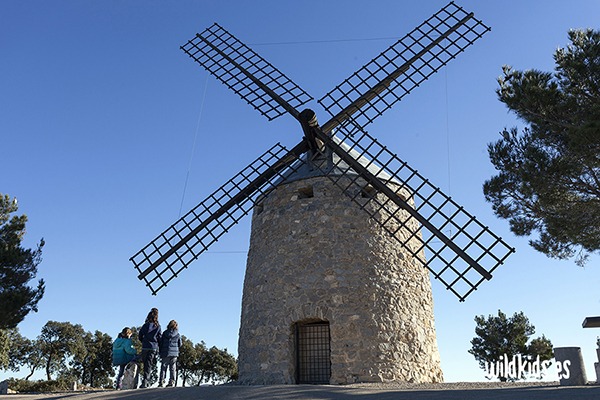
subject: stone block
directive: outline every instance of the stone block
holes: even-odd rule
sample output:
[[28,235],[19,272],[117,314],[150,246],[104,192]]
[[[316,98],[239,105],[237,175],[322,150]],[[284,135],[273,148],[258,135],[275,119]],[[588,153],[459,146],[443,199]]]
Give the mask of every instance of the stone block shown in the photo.
[[10,382],[7,380],[3,380],[5,381],[0,382],[0,395],[9,394],[13,394],[17,393],[17,392],[11,389],[10,390],[8,383]]
[[587,377],[583,360],[581,349],[580,347],[559,347],[553,349],[556,361],[561,363],[562,367],[559,371],[559,377],[560,385],[573,386],[579,386],[587,384]]

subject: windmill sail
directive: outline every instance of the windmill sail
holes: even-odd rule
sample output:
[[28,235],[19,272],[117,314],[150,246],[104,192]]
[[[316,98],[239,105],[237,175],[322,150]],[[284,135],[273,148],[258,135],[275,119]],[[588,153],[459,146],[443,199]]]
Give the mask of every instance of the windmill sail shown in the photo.
[[451,2],[345,80],[325,95],[318,101],[333,118],[321,128],[327,133],[339,125],[347,122],[353,125],[353,130],[361,130],[384,112],[391,107],[486,33],[490,28],[460,7]]
[[[290,152],[278,144],[224,185],[131,258],[140,276],[155,294],[250,211],[260,197],[284,180],[305,163],[310,163],[309,169],[320,169],[378,223],[412,253],[415,263],[421,263],[462,301],[480,285],[514,250],[453,200],[364,131],[365,127],[491,29],[451,2],[320,99],[320,103],[332,117],[320,128],[313,110],[306,109],[300,113],[296,109],[311,100],[310,96],[269,63],[216,23],[180,47],[194,60],[270,120],[288,112],[301,123],[305,138]],[[341,136],[338,140],[332,134],[335,128]],[[361,184],[364,190],[355,191]]]
[[297,117],[296,109],[313,98],[271,64],[216,23],[192,39],[180,48],[192,58],[249,104],[270,120],[274,119],[287,112]]
[[[337,155],[337,162],[351,165],[350,169],[338,168],[346,173],[328,176],[404,246],[409,247],[407,243],[417,237],[423,244],[411,249],[417,260],[424,249],[428,260],[424,264],[437,278],[462,301],[485,280],[491,278],[491,274],[514,250],[455,202],[366,132],[364,128],[477,40],[490,29],[474,16],[451,2],[320,99],[319,102],[333,117],[314,133]],[[364,193],[355,191],[357,183],[365,185],[365,180],[372,192],[369,208],[365,206]],[[353,151],[346,150],[330,134],[335,128],[342,135],[340,140]],[[419,226],[409,228],[407,217],[418,219]],[[380,170],[390,179],[381,179],[382,174],[371,174],[370,170]],[[387,212],[387,210],[399,207],[408,213]],[[406,229],[413,230],[407,237]],[[421,227],[425,232],[421,240]]]
[[139,273],[138,278],[143,279],[154,295],[164,287],[201,254],[205,251],[242,218],[249,213],[259,197],[273,188],[273,184],[280,179],[292,169],[300,167],[302,161],[300,157],[307,149],[307,144],[303,141],[289,151],[278,143],[209,196],[143,248],[130,259]]
[[[514,250],[467,211],[366,132],[360,135],[348,132],[339,137],[332,137],[318,130],[317,135],[337,157],[332,157],[332,162],[345,166],[335,170],[344,172],[335,175],[326,174],[346,194],[405,247],[440,281],[462,301],[485,280],[491,278],[491,274]],[[421,242],[420,246],[410,246],[409,242],[414,243],[414,238]],[[410,217],[418,220],[419,225],[409,224]],[[425,261],[419,256],[425,250]],[[363,191],[357,191],[356,186],[363,186]]]
[[[300,157],[309,150],[309,141],[303,140],[290,151],[277,144],[245,169],[231,179],[137,253],[130,259],[139,273],[138,278],[144,280],[154,295],[164,287],[211,245],[215,242],[243,217],[249,213],[260,197],[273,188],[275,184],[305,163]],[[269,63],[216,23],[181,47],[187,54],[223,83],[270,120],[288,112],[298,119],[300,115],[295,108],[313,99],[309,95]]]

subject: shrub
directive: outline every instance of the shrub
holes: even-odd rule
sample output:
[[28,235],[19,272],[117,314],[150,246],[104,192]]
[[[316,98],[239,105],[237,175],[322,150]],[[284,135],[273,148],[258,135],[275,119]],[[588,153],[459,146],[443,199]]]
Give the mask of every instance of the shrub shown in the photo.
[[48,380],[30,381],[22,379],[18,379],[10,378],[8,384],[9,388],[19,393],[41,393],[58,392],[71,391],[73,388],[73,381],[64,379],[52,380]]

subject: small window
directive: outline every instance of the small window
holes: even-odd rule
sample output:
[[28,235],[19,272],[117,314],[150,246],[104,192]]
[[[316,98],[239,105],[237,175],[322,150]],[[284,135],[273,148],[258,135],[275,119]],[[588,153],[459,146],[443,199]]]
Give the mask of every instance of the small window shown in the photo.
[[367,185],[361,189],[361,197],[364,198],[368,198],[370,199],[375,197],[376,191],[374,187],[370,185]]
[[306,186],[308,187],[299,188],[298,191],[298,199],[313,198],[314,196],[313,187],[311,186]]

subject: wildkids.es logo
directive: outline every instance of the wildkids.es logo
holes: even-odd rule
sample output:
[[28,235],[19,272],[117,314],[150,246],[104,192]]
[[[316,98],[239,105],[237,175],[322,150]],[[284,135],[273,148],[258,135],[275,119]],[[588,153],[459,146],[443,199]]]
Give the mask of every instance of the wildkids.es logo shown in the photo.
[[[523,356],[519,354],[515,355],[509,360],[508,356],[505,354],[500,356],[498,361],[494,362],[485,362],[484,367],[486,373],[485,376],[488,379],[501,378],[510,379],[533,378],[540,379],[550,373],[550,366],[554,363],[550,360],[540,361],[539,354],[534,361],[528,356]],[[559,379],[570,379],[570,369],[571,363],[569,359],[562,361],[555,361],[557,374]]]

